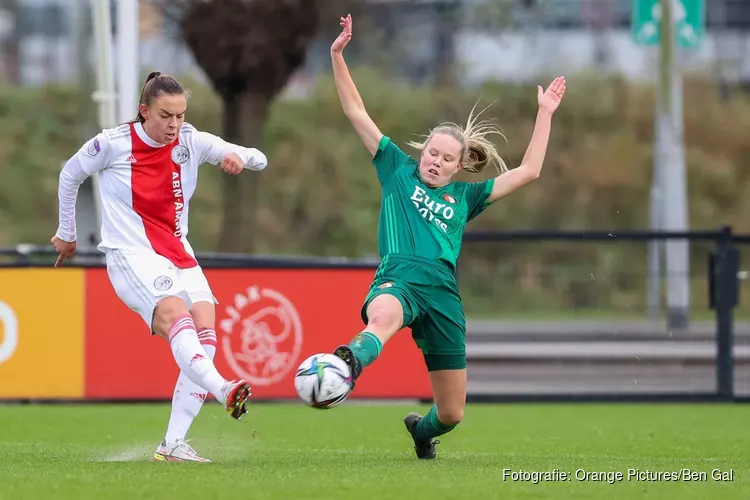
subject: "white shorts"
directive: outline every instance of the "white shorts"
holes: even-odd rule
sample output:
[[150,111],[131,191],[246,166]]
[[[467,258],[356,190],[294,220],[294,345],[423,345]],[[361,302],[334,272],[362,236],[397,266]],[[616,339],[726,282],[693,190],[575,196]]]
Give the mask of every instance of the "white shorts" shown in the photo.
[[178,296],[184,300],[188,309],[196,302],[204,302],[218,303],[212,292],[201,267],[197,266],[189,269],[180,269],[164,257],[148,250],[139,251],[112,249],[106,252],[106,264],[108,276],[117,295],[130,309],[139,314],[150,330],[152,326],[154,309],[161,299],[172,296]]

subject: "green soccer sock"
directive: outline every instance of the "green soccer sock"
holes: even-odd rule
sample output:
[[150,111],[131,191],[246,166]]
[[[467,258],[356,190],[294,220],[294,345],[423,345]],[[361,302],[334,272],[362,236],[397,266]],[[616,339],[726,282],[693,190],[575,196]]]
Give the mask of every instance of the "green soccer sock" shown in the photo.
[[381,352],[383,347],[382,343],[378,337],[369,332],[362,332],[353,338],[349,345],[353,352],[356,358],[360,361],[363,368],[374,362]]
[[429,412],[424,417],[420,419],[416,426],[414,433],[415,438],[422,440],[427,440],[447,433],[454,429],[457,425],[446,425],[439,421],[437,413],[437,406],[433,405]]

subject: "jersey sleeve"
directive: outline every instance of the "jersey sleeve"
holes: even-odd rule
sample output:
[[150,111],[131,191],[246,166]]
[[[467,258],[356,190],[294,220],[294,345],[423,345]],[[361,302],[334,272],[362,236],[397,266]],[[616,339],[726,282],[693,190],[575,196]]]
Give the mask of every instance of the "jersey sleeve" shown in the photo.
[[466,190],[465,199],[468,206],[468,211],[467,222],[475,218],[492,204],[488,200],[494,185],[494,179],[495,178],[480,182],[468,183],[466,186]]
[[242,159],[245,169],[256,171],[262,171],[267,165],[267,159],[266,155],[256,148],[248,148],[230,143],[217,136],[207,132],[199,131],[193,129],[192,138],[194,150],[199,157],[199,165],[206,162],[216,166],[221,163],[225,155],[231,153],[235,153]]
[[377,150],[373,158],[373,163],[376,169],[377,175],[381,185],[386,183],[398,168],[408,163],[411,159],[408,155],[401,150],[390,138],[384,135],[381,139]]
[[68,161],[78,163],[83,171],[89,176],[94,174],[104,169],[109,165],[111,148],[109,139],[104,131],[98,134],[83,145],[73,157]]
[[76,217],[76,204],[79,187],[88,177],[106,168],[109,164],[110,143],[106,135],[102,132],[83,145],[65,164],[60,172],[58,190],[59,218],[56,236],[63,241],[72,242],[77,240]]

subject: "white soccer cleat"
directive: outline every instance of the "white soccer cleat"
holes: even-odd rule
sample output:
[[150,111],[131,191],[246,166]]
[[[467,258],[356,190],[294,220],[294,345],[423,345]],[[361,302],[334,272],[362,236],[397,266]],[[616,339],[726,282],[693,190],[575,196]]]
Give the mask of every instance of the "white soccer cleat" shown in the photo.
[[246,402],[252,393],[249,384],[244,380],[238,381],[227,381],[222,388],[222,400],[224,403],[226,411],[235,419],[240,420],[245,413],[247,413]]
[[192,462],[207,463],[212,462],[208,459],[200,457],[192,447],[184,440],[178,440],[168,445],[164,440],[155,452],[153,457],[154,461],[187,462]]

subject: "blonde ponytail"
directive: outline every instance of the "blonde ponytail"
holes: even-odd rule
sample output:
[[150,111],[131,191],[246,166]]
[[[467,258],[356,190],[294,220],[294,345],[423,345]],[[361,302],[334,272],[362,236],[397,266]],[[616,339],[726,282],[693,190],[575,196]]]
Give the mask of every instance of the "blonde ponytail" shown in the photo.
[[465,171],[472,173],[481,173],[488,164],[493,164],[499,173],[505,172],[509,169],[492,142],[487,137],[491,135],[498,135],[506,139],[498,127],[490,121],[477,121],[478,117],[489,108],[489,106],[475,115],[476,103],[471,111],[465,127],[449,122],[443,123],[431,130],[429,135],[425,137],[424,142],[417,142],[413,141],[406,143],[421,152],[435,134],[445,134],[455,138],[462,144],[462,154],[461,163]]

